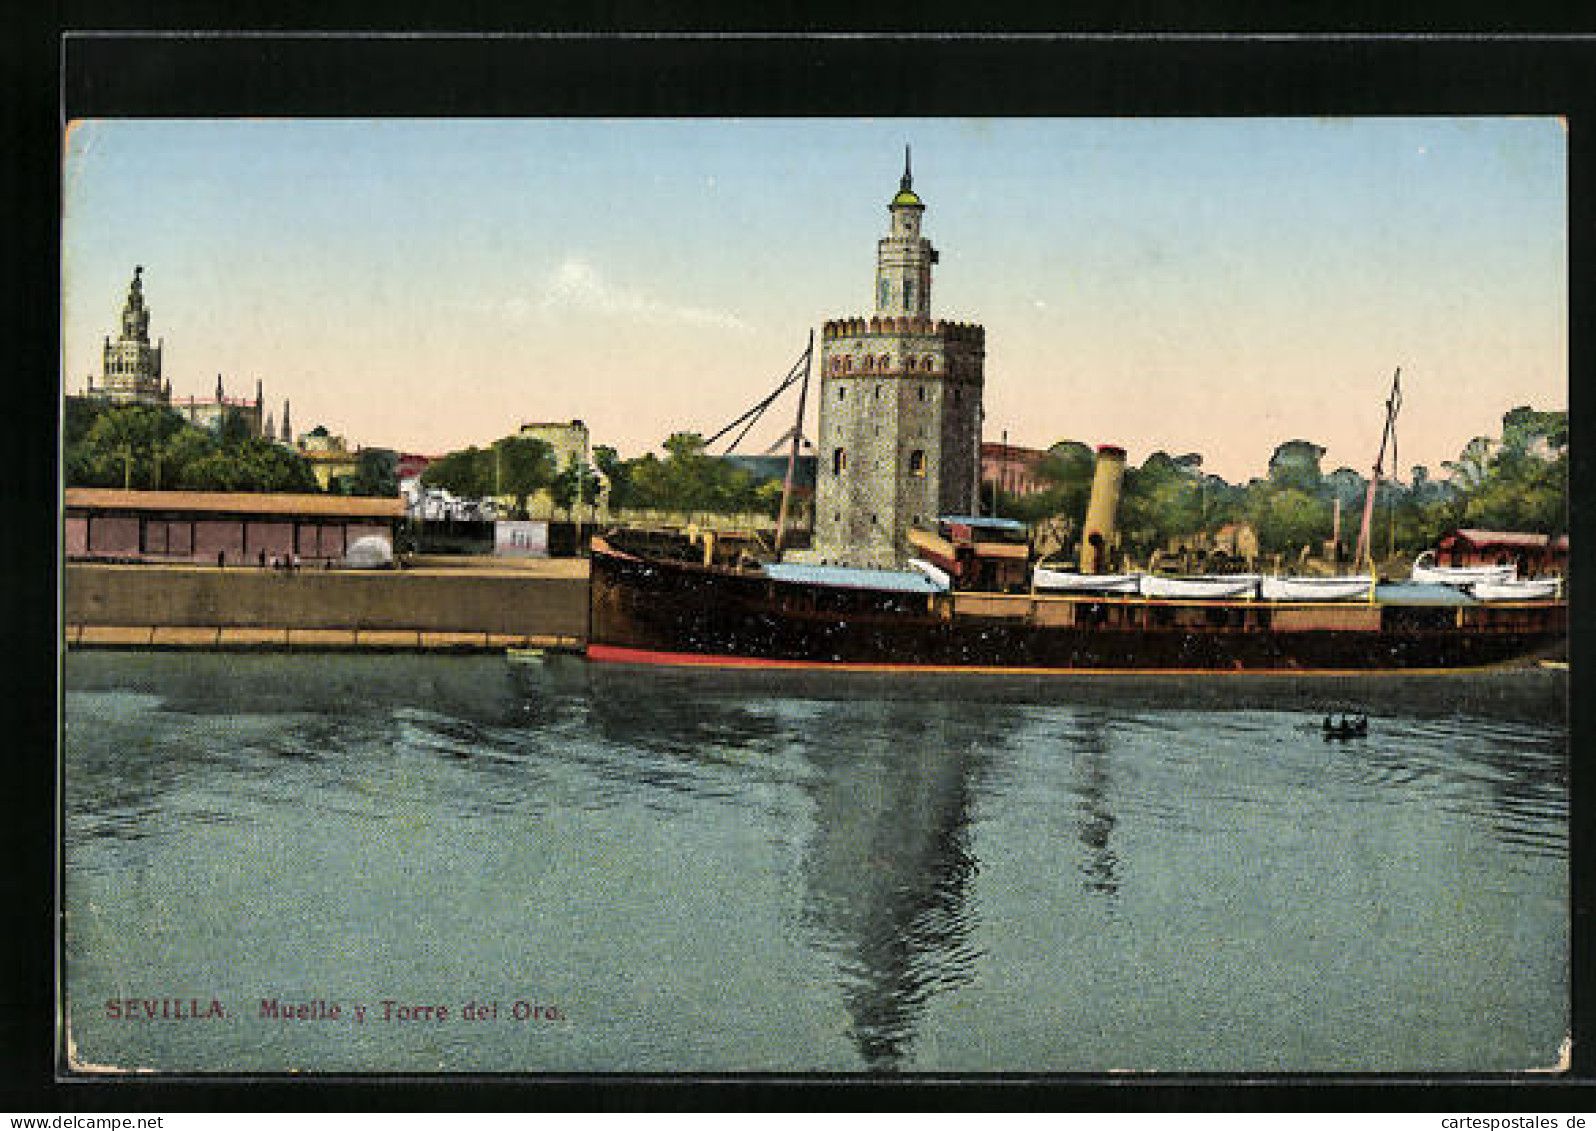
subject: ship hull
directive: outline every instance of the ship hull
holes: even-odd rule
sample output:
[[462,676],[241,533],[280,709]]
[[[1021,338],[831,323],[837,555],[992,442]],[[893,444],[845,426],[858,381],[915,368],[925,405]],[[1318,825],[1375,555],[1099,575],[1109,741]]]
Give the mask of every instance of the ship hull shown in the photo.
[[888,593],[779,582],[751,573],[639,557],[596,548],[592,558],[588,656],[594,661],[708,667],[1012,673],[1347,673],[1473,669],[1557,654],[1565,645],[1566,607],[1557,602],[1434,608],[1243,601],[1160,601],[1141,598],[1044,597],[1032,595]]

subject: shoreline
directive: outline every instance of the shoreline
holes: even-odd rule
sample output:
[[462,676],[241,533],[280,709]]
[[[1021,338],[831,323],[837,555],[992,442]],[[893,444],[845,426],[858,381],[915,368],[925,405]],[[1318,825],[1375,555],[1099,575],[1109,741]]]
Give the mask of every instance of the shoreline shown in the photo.
[[66,650],[117,648],[176,650],[324,652],[489,652],[518,648],[576,651],[585,644],[588,610],[588,562],[584,559],[473,562],[468,559],[437,559],[410,568],[374,571],[305,569],[291,570],[187,564],[123,564],[68,562],[63,571],[61,591],[61,643]]

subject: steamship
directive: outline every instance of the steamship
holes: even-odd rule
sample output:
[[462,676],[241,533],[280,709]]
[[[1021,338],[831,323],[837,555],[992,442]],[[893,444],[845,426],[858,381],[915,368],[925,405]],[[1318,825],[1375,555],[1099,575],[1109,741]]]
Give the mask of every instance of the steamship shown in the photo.
[[1513,588],[1471,593],[1465,584],[1380,585],[1366,553],[1375,492],[1401,400],[1399,369],[1387,402],[1386,427],[1365,502],[1358,557],[1368,575],[1328,583],[1243,576],[1188,578],[1110,573],[1113,531],[1125,453],[1111,444],[1100,447],[1076,570],[1037,566],[1022,524],[955,511],[976,509],[986,339],[982,326],[931,318],[930,291],[937,252],[921,230],[925,204],[914,190],[907,148],[903,174],[890,202],[887,234],[878,241],[874,315],[827,321],[822,331],[816,492],[813,547],[801,561],[780,551],[802,432],[815,338],[776,390],[705,443],[739,429],[738,441],[785,388],[800,389],[773,560],[725,559],[708,539],[700,554],[664,551],[614,534],[593,543],[587,656],[596,661],[732,667],[1051,673],[1110,672],[1341,672],[1441,670],[1496,665],[1556,652],[1566,639],[1566,605],[1556,597]]
[[[633,552],[600,537],[592,544],[588,658],[602,662],[720,667],[813,668],[872,671],[971,671],[1025,673],[1239,672],[1348,674],[1373,671],[1435,671],[1485,667],[1558,655],[1566,642],[1566,604],[1560,600],[1482,600],[1451,586],[1370,584],[1371,597],[1360,600],[1275,600],[1251,598],[1162,598],[1107,592],[1003,591],[943,584],[928,571],[911,572],[773,563],[711,564]],[[986,565],[990,538],[1003,532],[970,526],[969,561]],[[957,521],[944,526],[957,539]]]
[[1123,451],[1106,445],[1100,452],[1077,571],[1034,565],[1024,525],[1010,520],[954,515],[908,533],[909,570],[721,558],[709,541],[702,551],[627,544],[621,533],[593,540],[587,657],[599,662],[729,668],[818,669],[886,672],[1355,674],[1381,671],[1419,673],[1508,665],[1561,656],[1566,648],[1566,601],[1526,585],[1524,600],[1498,578],[1383,584],[1373,574],[1332,579],[1273,579],[1244,574],[1187,578],[1106,572]]

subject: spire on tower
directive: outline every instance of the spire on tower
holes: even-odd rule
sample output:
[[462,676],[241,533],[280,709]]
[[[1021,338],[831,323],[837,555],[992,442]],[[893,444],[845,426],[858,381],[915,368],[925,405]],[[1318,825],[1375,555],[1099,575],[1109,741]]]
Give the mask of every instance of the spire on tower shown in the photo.
[[905,167],[903,175],[900,181],[900,191],[905,192],[912,191],[912,179],[910,146],[906,143],[905,148]]
[[144,304],[141,279],[142,265],[135,266],[135,272],[123,310],[121,341],[147,342],[148,312]]
[[219,372],[218,376],[215,396],[217,403],[221,403],[224,399],[223,380]]
[[286,397],[285,399],[280,436],[283,443],[291,443],[292,439],[292,435],[290,421],[290,403]]

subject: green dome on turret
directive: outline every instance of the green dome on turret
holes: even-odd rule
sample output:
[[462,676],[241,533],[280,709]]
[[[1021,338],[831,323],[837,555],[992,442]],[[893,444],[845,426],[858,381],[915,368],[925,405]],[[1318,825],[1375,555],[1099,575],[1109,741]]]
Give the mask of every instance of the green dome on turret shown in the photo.
[[910,166],[910,155],[909,146],[905,147],[905,169],[901,179],[899,190],[890,203],[889,207],[908,207],[925,208],[923,201],[912,191],[912,176]]

